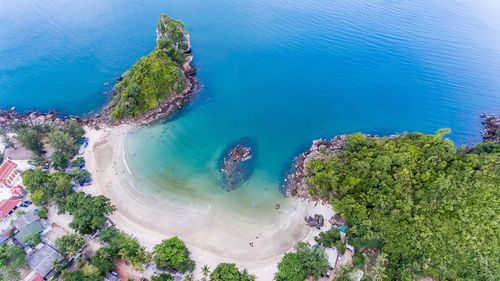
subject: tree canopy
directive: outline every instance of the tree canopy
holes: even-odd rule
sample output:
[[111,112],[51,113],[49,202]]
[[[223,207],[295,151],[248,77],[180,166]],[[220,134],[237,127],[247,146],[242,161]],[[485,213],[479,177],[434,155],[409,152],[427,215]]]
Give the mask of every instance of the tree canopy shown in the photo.
[[108,253],[112,255],[114,261],[114,257],[118,257],[124,260],[129,262],[134,268],[139,270],[144,265],[150,261],[150,256],[144,247],[140,244],[136,238],[130,235],[124,233],[120,231],[113,227],[109,227],[101,231],[100,237],[102,241],[108,244],[109,251]]
[[151,279],[153,281],[174,281],[174,279],[171,274],[165,273],[161,273],[161,274],[153,276]]
[[55,203],[61,212],[64,212],[67,196],[72,193],[73,193],[71,181],[71,177],[62,172],[58,172],[51,174],[47,171],[39,169],[28,169],[22,173],[23,182],[26,188],[32,195],[32,200],[35,205],[40,206],[49,203]]
[[169,270],[182,272],[191,271],[194,269],[195,263],[190,257],[190,253],[186,246],[184,242],[177,237],[173,237],[163,241],[159,244],[154,247],[153,252],[153,257],[157,267],[169,269]]
[[317,279],[328,270],[329,266],[328,261],[323,249],[319,247],[311,247],[309,244],[302,242],[297,243],[297,244],[292,252],[286,253],[278,265],[278,270],[275,276],[275,281],[302,281],[310,277]]
[[359,250],[374,248],[385,254],[387,258],[384,274],[391,279],[409,280],[415,276],[430,276],[442,280],[472,279],[477,280],[493,280],[500,275],[500,200],[500,164],[499,144],[481,144],[477,150],[457,149],[451,140],[443,138],[447,131],[441,130],[433,135],[414,133],[394,137],[378,138],[357,134],[348,135],[344,149],[333,156],[320,157],[308,163],[310,194],[330,199],[335,209],[342,214],[349,224],[348,236],[350,243]]
[[251,281],[255,280],[255,276],[249,274],[246,270],[240,271],[234,263],[219,263],[210,275],[210,281]]
[[14,245],[2,244],[0,247],[0,279],[7,280],[18,280],[19,274],[19,269],[26,265],[26,259],[24,251],[19,247]]
[[37,155],[41,155],[43,152],[43,145],[41,141],[42,129],[39,127],[33,127],[23,126],[23,127],[16,129],[16,139],[25,147],[33,152]]
[[157,47],[148,55],[141,58],[127,71],[122,76],[122,80],[117,83],[113,90],[115,95],[109,105],[112,110],[112,118],[119,119],[137,116],[147,111],[158,107],[160,102],[171,96],[182,92],[186,86],[186,79],[180,67],[184,60],[185,55],[184,52],[188,46],[187,39],[184,34],[184,25],[178,21],[173,20],[164,15],[162,15],[158,24],[158,37]]
[[75,234],[69,234],[59,237],[55,242],[56,246],[60,253],[64,255],[64,256],[68,258],[73,256],[85,245],[85,241],[83,237],[81,235]]
[[70,226],[82,234],[91,234],[102,227],[107,218],[106,216],[110,214],[114,211],[114,207],[110,203],[109,199],[101,195],[94,197],[81,192],[77,192],[70,195],[67,200],[65,209],[73,215],[73,219]]

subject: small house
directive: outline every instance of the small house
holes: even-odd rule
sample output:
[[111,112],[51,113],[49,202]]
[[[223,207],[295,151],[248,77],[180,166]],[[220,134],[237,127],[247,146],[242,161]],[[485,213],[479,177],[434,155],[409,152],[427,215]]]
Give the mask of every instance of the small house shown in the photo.
[[37,248],[27,259],[28,266],[37,274],[38,274],[43,278],[50,279],[49,276],[51,276],[54,272],[55,263],[63,260],[63,256],[50,246],[46,244],[42,244],[42,246]]
[[16,179],[19,174],[17,170],[17,164],[12,161],[13,160],[7,159],[9,160],[4,161],[0,167],[0,187],[8,187],[12,185]]

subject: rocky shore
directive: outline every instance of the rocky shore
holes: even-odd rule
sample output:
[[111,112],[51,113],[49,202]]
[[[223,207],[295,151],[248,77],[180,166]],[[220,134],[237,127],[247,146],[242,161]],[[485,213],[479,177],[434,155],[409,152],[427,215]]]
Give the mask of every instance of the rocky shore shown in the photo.
[[[0,128],[9,131],[13,131],[13,126],[17,123],[45,126],[61,126],[70,121],[76,121],[83,126],[94,127],[114,126],[123,124],[146,125],[163,118],[168,117],[175,113],[189,103],[197,91],[199,83],[195,76],[196,72],[196,68],[192,65],[193,57],[188,33],[183,28],[182,23],[174,21],[182,31],[184,40],[175,46],[184,54],[184,62],[179,66],[186,82],[184,90],[177,94],[171,96],[165,100],[159,103],[159,106],[140,115],[141,116],[115,120],[111,117],[112,109],[107,105],[98,113],[90,114],[83,117],[71,115],[64,117],[59,114],[54,110],[43,112],[31,111],[24,113],[16,112],[14,108],[7,111],[0,110]],[[172,30],[167,30],[164,21],[163,14],[157,30],[157,42],[162,38],[168,38],[171,34]],[[118,83],[124,78],[118,77],[115,82]]]
[[500,143],[500,117],[498,117],[493,114],[488,114],[484,113],[480,115],[483,119],[482,123],[484,126],[483,133],[482,131],[483,140],[498,143]]
[[328,157],[343,149],[345,143],[346,135],[339,135],[329,140],[325,139],[314,140],[310,148],[300,155],[294,160],[291,172],[286,176],[282,187],[282,191],[286,196],[290,197],[309,198],[306,179],[308,174],[310,172],[307,167],[308,162],[319,157]]
[[223,183],[224,187],[227,191],[231,191],[235,189],[248,179],[252,172],[252,168],[247,165],[249,161],[253,159],[253,150],[249,143],[249,140],[244,139],[228,149],[223,158],[221,162],[221,166],[220,170],[223,176]]

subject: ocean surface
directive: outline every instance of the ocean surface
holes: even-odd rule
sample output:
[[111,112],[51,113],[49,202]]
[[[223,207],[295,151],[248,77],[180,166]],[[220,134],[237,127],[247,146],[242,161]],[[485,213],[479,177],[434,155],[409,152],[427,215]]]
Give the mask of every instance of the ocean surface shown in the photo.
[[[294,156],[308,147],[313,139],[358,131],[383,135],[406,131],[432,132],[447,126],[454,132],[449,136],[459,145],[480,142],[481,127],[479,113],[500,111],[500,1],[459,1],[285,0],[265,1],[181,0],[148,1],[88,0],[82,1],[0,0],[0,107],[6,109],[14,106],[19,111],[56,109],[64,114],[83,114],[98,110],[106,103],[114,79],[133,64],[140,56],[148,54],[155,45],[155,25],[161,11],[184,22],[191,35],[194,56],[201,87],[194,101],[175,117],[135,131],[127,140],[126,158],[131,170],[144,187],[162,191],[166,196],[197,200],[227,206],[247,214],[247,209],[271,209],[272,203],[281,200],[280,183]],[[234,192],[226,192],[219,186],[217,161],[227,145],[245,137],[253,138],[258,145],[254,172],[247,183]]]

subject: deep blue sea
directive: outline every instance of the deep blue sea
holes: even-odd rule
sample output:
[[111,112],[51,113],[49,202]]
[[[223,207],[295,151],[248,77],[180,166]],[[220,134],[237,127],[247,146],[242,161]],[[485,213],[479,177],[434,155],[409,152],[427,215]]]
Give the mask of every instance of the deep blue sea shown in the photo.
[[[460,145],[479,141],[481,129],[479,113],[500,111],[500,1],[461,1],[285,0],[216,0],[164,1],[96,0],[0,0],[0,106],[5,109],[14,106],[21,111],[32,109],[45,110],[54,108],[65,114],[83,114],[100,109],[105,103],[113,80],[155,46],[155,25],[161,11],[184,22],[191,35],[195,63],[202,87],[195,100],[171,121],[140,129],[128,141],[132,169],[159,187],[174,190],[215,191],[217,173],[216,162],[226,145],[247,136],[255,139],[259,148],[255,171],[248,184],[238,191],[246,196],[254,190],[269,191],[276,195],[283,174],[296,154],[308,147],[312,139],[359,131],[384,135],[404,131],[420,131],[431,133],[442,127],[450,127],[454,132],[449,136]],[[259,205],[260,195],[250,204]]]

